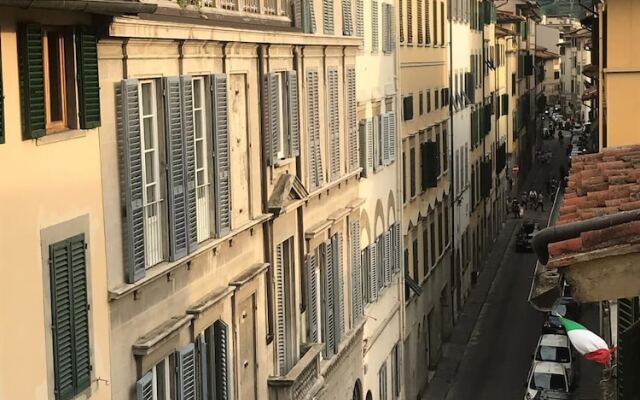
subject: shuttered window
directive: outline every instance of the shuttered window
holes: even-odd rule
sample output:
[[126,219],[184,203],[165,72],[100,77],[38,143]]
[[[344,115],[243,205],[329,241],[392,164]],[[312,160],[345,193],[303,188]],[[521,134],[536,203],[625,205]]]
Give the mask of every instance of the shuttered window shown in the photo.
[[85,245],[84,235],[81,234],[49,246],[49,257],[51,301],[51,321],[53,340],[54,378],[55,400],[63,400],[70,399],[90,386],[91,378],[91,366],[90,353],[87,279]]
[[348,36],[352,36],[353,34],[352,6],[352,0],[342,0],[342,9],[343,35]]
[[430,241],[430,246],[429,250],[430,254],[430,267],[433,268],[436,263],[437,256],[439,253],[436,248],[436,229],[433,214],[429,217],[430,219],[430,229],[429,233]]
[[431,35],[430,22],[431,24],[430,17],[430,0],[424,0],[425,2],[425,18],[424,16],[425,22],[425,44],[428,45],[431,43]]
[[346,114],[348,139],[348,158],[349,172],[353,171],[359,167],[359,149],[358,130],[356,110],[356,75],[355,66],[350,66],[346,68],[346,104],[347,110]]
[[356,13],[355,34],[356,36],[361,38],[364,37],[364,0],[355,0]]
[[396,157],[396,135],[397,135],[396,131],[397,127],[396,120],[396,116],[395,112],[387,112],[388,120],[388,138],[387,145],[389,149],[388,154],[389,152],[389,163],[395,162]]
[[407,2],[407,43],[412,45],[413,41],[413,5],[413,1],[411,0],[406,0]]
[[419,282],[420,282],[419,267],[418,246],[418,242],[417,238],[414,238],[412,242],[412,269],[413,275],[412,277],[414,281]]
[[368,302],[371,303],[377,301],[378,295],[378,280],[376,252],[376,244],[372,242],[365,250],[365,261],[368,267],[366,270],[367,272],[367,294]]
[[374,147],[373,126],[373,122],[371,118],[360,120],[359,127],[359,134],[360,142],[359,146],[360,158],[360,166],[363,172],[363,176],[367,177],[373,172],[374,162]]
[[288,342],[292,339],[288,337],[289,333],[287,327],[287,316],[290,311],[288,308],[287,297],[288,291],[286,274],[290,271],[289,267],[290,257],[290,243],[287,241],[277,244],[275,251],[275,284],[277,325],[276,338],[276,348],[278,364],[278,372],[280,376],[286,375],[291,367],[287,351]]
[[423,10],[423,1],[425,0],[417,0],[417,41],[418,45],[422,45],[424,41],[424,33]]
[[211,87],[213,126],[213,167],[214,179],[213,184],[215,212],[215,231],[217,237],[222,237],[229,233],[231,229],[231,211],[230,207],[231,197],[230,189],[231,185],[230,164],[230,150],[228,120],[228,101],[227,76],[223,74],[216,74],[211,76]]
[[409,163],[410,173],[410,194],[411,198],[416,197],[416,175],[417,177],[416,170],[416,149],[412,142],[412,146],[410,149]]
[[399,346],[397,343],[393,348],[391,355],[391,368],[392,390],[393,398],[398,398],[400,395],[401,382],[400,381],[400,357]]
[[324,266],[321,270],[323,285],[323,297],[322,306],[323,316],[322,320],[323,330],[323,340],[325,343],[325,358],[330,358],[337,353],[338,347],[345,330],[344,314],[344,284],[342,274],[343,270],[342,259],[342,237],[339,233],[334,235],[321,246],[321,250]]
[[316,24],[315,13],[314,0],[302,0],[302,25],[304,33],[316,33]]
[[351,287],[352,317],[354,324],[361,320],[363,315],[362,294],[361,256],[360,245],[360,225],[357,219],[350,222],[350,248],[352,289]]
[[328,128],[329,148],[330,158],[329,162],[330,168],[330,180],[333,181],[339,178],[341,174],[341,151],[340,134],[339,103],[338,70],[335,68],[329,68],[327,71],[328,107]]
[[405,41],[404,34],[404,9],[403,0],[398,0],[398,14],[399,36],[399,42],[402,43]]
[[318,81],[318,72],[315,70],[308,70],[306,79],[307,101],[307,122],[308,146],[309,174],[309,187],[313,190],[322,186],[324,182],[324,174],[322,166],[322,160],[320,138],[319,103],[318,98],[319,94]]
[[334,35],[334,8],[333,10],[334,0],[323,0],[323,30],[324,34],[330,35]]
[[422,224],[423,226],[422,236],[423,256],[423,273],[425,277],[428,275],[429,267],[430,263],[429,252],[428,227],[428,223],[425,219]]
[[437,186],[437,181],[439,174],[439,147],[437,142],[430,141],[421,144],[420,148],[422,169],[421,173],[422,179],[422,189],[425,190],[425,189]]
[[209,172],[209,156],[211,149],[210,142],[206,128],[207,120],[205,109],[205,82],[203,78],[195,78],[193,81],[193,105],[194,139],[195,185],[196,197],[197,242],[201,242],[209,238],[211,234],[211,223],[210,198],[211,186]]
[[[438,45],[438,2],[437,0],[433,0],[433,11],[432,9],[433,17],[433,42],[434,46]],[[438,108],[436,105],[436,109]]]
[[379,48],[379,6],[378,1],[372,0],[371,5],[372,11],[371,20],[372,36],[372,40],[371,49],[373,53],[377,52]]
[[309,341],[315,343],[319,342],[320,338],[319,331],[319,280],[318,257],[318,248],[306,256],[305,264],[307,276],[307,291],[308,295],[307,316],[307,336]]
[[78,90],[79,100],[79,112],[80,128],[85,129],[94,128],[100,126],[100,105],[98,64],[97,55],[97,38],[95,33],[90,27],[84,26],[80,26],[77,30],[76,38]]

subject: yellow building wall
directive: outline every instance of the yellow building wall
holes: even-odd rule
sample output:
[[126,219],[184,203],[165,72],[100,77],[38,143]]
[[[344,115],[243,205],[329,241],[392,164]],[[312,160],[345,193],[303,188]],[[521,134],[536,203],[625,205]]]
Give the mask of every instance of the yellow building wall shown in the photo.
[[42,400],[54,398],[53,361],[53,348],[51,330],[48,260],[48,245],[83,232],[88,245],[87,260],[88,265],[89,313],[92,374],[89,392],[92,400],[111,399],[111,391],[108,307],[106,297],[106,268],[100,171],[99,137],[101,129],[67,131],[32,140],[22,140],[16,29],[19,21],[32,21],[51,24],[70,25],[91,22],[80,14],[73,13],[24,11],[0,7],[0,33],[6,141],[0,147],[0,246],[2,279],[0,285],[0,400]]

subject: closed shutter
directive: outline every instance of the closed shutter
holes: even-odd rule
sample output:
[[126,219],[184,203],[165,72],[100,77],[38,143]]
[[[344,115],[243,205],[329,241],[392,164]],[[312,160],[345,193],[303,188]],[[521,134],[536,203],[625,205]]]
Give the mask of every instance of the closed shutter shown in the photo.
[[351,172],[359,167],[359,153],[358,132],[356,110],[356,73],[354,65],[346,68],[346,80],[347,102],[347,118],[348,140],[349,171]]
[[302,5],[303,31],[306,33],[315,33],[316,31],[315,11],[314,6],[314,0],[302,0]]
[[334,32],[334,13],[333,6],[334,0],[323,0],[323,33],[332,35]]
[[119,161],[120,166],[121,202],[124,210],[123,221],[123,242],[124,266],[128,283],[134,283],[145,276],[144,225],[142,171],[142,152],[141,147],[138,81],[134,79],[123,80],[116,90],[116,107]]
[[98,64],[97,55],[97,38],[95,33],[90,26],[79,26],[76,35],[77,66],[78,70],[77,77],[79,108],[79,114],[80,128],[85,129],[90,129],[100,126],[100,105]]
[[283,255],[284,247],[282,242],[276,246],[275,265],[275,282],[276,296],[277,330],[276,346],[279,374],[282,376],[286,375],[287,371],[286,360],[286,345],[287,341],[286,332],[286,313],[284,285],[284,253]]
[[187,221],[187,242],[188,252],[191,253],[195,251],[197,247],[196,187],[195,166],[195,144],[194,131],[193,108],[193,88],[192,77],[186,75],[180,77],[180,83],[182,103],[181,105],[182,119],[182,129],[184,140],[185,178]]
[[335,344],[336,346],[334,352],[337,353],[338,344],[340,343],[345,329],[344,291],[343,267],[342,238],[342,233],[338,233],[332,236],[332,244],[333,268],[335,276],[334,283],[334,293],[333,297],[335,306],[335,327],[336,339]]
[[353,34],[352,9],[351,11],[352,5],[351,0],[342,0],[342,7],[343,29],[343,35],[348,36],[352,36]]
[[372,26],[372,42],[371,46],[372,52],[377,52],[379,48],[379,6],[378,1],[372,0],[371,4],[372,10],[371,24]]
[[210,347],[213,347],[213,343],[208,343],[205,338],[206,331],[196,336],[196,352],[197,356],[196,360],[197,364],[197,376],[198,382],[197,386],[198,392],[198,398],[204,400],[210,398],[209,393],[209,375],[212,371],[209,370],[209,359],[207,358],[210,351]]
[[378,290],[380,293],[387,284],[385,271],[386,263],[384,258],[385,250],[385,244],[383,234],[377,238],[376,243],[376,258],[377,272]]
[[308,305],[307,309],[309,329],[309,341],[316,343],[319,341],[318,326],[318,287],[317,264],[316,254],[308,254],[306,258],[307,277]]
[[364,37],[364,0],[356,0],[356,25],[355,30],[356,36],[361,38]]
[[384,274],[385,286],[389,285],[391,281],[391,274],[392,276],[391,270],[392,266],[391,261],[391,253],[392,251],[391,246],[391,242],[390,231],[386,231],[384,234],[384,250],[383,254],[384,260]]
[[368,284],[368,294],[369,302],[373,302],[377,301],[378,295],[378,280],[376,258],[376,244],[372,243],[366,250],[368,250],[368,254],[369,262],[368,260],[369,269],[368,273],[369,277]]
[[45,134],[45,106],[43,56],[41,28],[39,24],[30,23],[28,24],[20,25],[18,29],[18,54],[20,81],[21,116],[22,130],[22,136],[24,140],[31,139],[35,139]]
[[364,119],[359,122],[358,127],[359,136],[360,142],[359,146],[360,160],[360,166],[362,169],[362,176],[367,177],[371,171],[369,161],[369,140],[371,139],[368,135],[368,119]]
[[388,14],[388,8],[386,3],[382,3],[382,47],[383,53],[387,53],[389,50],[389,32],[390,22],[388,19],[389,15]]
[[430,24],[430,0],[424,0],[425,2],[425,44],[429,45],[431,43]]
[[389,145],[389,161],[390,163],[396,160],[396,120],[396,116],[395,112],[388,112],[388,122],[389,128],[388,133]]
[[54,353],[54,386],[56,399],[69,399],[89,387],[91,379],[91,371],[89,337],[88,301],[85,244],[84,235],[81,234],[50,246],[49,251],[52,329]]
[[417,0],[417,41],[419,45],[423,44],[424,39],[423,30],[424,23],[423,22],[423,0]]
[[196,362],[195,347],[193,343],[192,342],[177,352],[177,365],[178,385],[177,383],[178,400],[196,400],[197,393],[196,386]]
[[324,282],[323,335],[323,339],[325,343],[325,358],[330,358],[334,353],[336,340],[335,335],[335,301],[334,296],[335,288],[335,278],[331,240],[327,240],[324,244],[324,263],[325,261]]
[[309,176],[310,188],[316,189],[323,185],[324,180],[320,142],[320,133],[318,91],[318,71],[312,70],[307,72],[307,118],[308,122],[307,126],[309,142]]
[[215,215],[216,233],[217,237],[223,237],[231,230],[231,212],[230,175],[230,157],[228,123],[228,109],[227,76],[223,74],[216,74],[211,76],[213,128],[213,139],[214,157],[213,162],[214,178],[212,187],[215,200]]
[[395,265],[394,272],[398,273],[401,269],[402,257],[401,258],[402,245],[402,241],[400,229],[400,224],[396,222],[393,226],[395,233],[394,250],[395,248]]
[[153,384],[152,380],[153,376],[152,372],[147,372],[141,379],[136,382],[136,400],[154,400],[153,391]]
[[215,365],[215,400],[231,400],[231,394],[229,376],[228,343],[228,327],[226,323],[221,320],[217,320],[213,325],[214,331]]
[[[413,40],[413,11],[412,2],[411,0],[407,0],[407,42],[408,44],[412,44]],[[399,24],[402,28],[403,22]]]
[[280,146],[280,109],[279,86],[278,88],[279,79],[277,73],[269,73],[265,75],[263,83],[263,102],[262,106],[263,114],[263,124],[264,146],[265,158],[268,165],[274,165],[278,158],[278,153]]
[[163,88],[165,107],[165,128],[167,152],[167,171],[169,218],[169,243],[171,259],[173,261],[185,256],[187,252],[187,214],[185,190],[186,179],[185,174],[184,145],[182,115],[182,106],[183,102],[181,98],[180,81],[179,77],[168,77],[163,79]]
[[380,145],[382,149],[382,161],[384,165],[388,165],[390,157],[390,149],[389,142],[390,144],[389,135],[389,116],[387,112],[381,116],[381,136]]
[[341,153],[340,144],[339,104],[338,89],[338,70],[334,68],[327,69],[328,101],[328,112],[329,124],[328,124],[330,143],[330,180],[333,181],[340,177],[340,157]]
[[351,292],[352,308],[352,313],[354,324],[360,320],[363,316],[362,293],[361,257],[360,242],[360,225],[358,220],[353,220],[350,224],[351,261],[352,288]]
[[299,135],[300,137],[299,120],[299,98],[297,74],[297,71],[287,71],[286,75],[288,95],[288,99],[287,103],[289,146],[290,153],[289,156],[296,157],[300,155],[300,142]]

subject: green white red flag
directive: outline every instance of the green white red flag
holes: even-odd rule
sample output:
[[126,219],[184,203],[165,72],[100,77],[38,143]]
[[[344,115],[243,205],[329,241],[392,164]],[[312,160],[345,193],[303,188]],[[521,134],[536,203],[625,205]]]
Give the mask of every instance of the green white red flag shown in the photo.
[[561,317],[559,317],[566,331],[570,341],[574,348],[588,360],[594,361],[606,365],[610,363],[611,355],[615,352],[615,348],[610,349],[606,342],[601,337],[590,331],[585,327],[577,322]]

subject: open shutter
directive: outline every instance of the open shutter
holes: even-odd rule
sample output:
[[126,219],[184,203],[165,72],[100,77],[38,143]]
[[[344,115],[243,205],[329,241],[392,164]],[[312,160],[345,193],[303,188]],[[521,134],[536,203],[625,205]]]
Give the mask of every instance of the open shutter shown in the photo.
[[231,212],[230,208],[231,204],[230,183],[230,161],[228,119],[227,76],[223,74],[217,74],[211,76],[213,128],[213,139],[214,157],[213,162],[214,178],[212,187],[215,201],[216,218],[215,219],[217,237],[221,237],[227,234],[231,228]]
[[361,176],[367,177],[369,173],[368,156],[368,148],[369,144],[368,142],[367,129],[368,119],[362,119],[358,124],[358,132],[360,144],[359,145],[360,166],[362,170]]
[[329,121],[328,126],[330,142],[330,180],[333,181],[339,178],[341,170],[340,165],[340,154],[341,156],[340,141],[339,108],[338,83],[338,70],[335,68],[329,68],[327,71],[328,99],[328,115]]
[[153,384],[152,379],[153,375],[152,372],[147,372],[141,379],[136,382],[136,400],[154,400],[153,393]]
[[299,96],[298,87],[297,72],[292,70],[286,72],[287,87],[288,93],[287,109],[288,121],[289,149],[290,153],[289,156],[296,157],[300,155],[300,151],[299,106]]
[[196,400],[197,393],[196,386],[196,360],[195,347],[193,343],[192,342],[177,352],[177,365],[178,385],[177,383],[178,400]]
[[348,145],[349,171],[353,171],[359,167],[359,152],[358,133],[356,103],[356,74],[355,67],[350,66],[346,68],[346,80],[347,102],[347,113]]
[[310,188],[315,189],[323,185],[324,179],[322,164],[322,158],[320,148],[320,133],[318,91],[318,72],[314,70],[307,71],[307,114],[308,118],[307,127],[309,142],[308,141],[309,159],[309,174]]
[[392,259],[391,236],[391,231],[389,230],[384,233],[384,266],[385,282],[385,286],[389,285],[391,281],[392,271]]
[[195,158],[195,144],[194,131],[193,108],[193,84],[191,76],[181,76],[180,81],[181,95],[182,101],[181,105],[182,119],[182,128],[184,140],[185,178],[187,221],[187,236],[188,252],[191,253],[197,248],[197,230],[196,195]]
[[342,240],[342,233],[337,233],[331,238],[332,243],[333,269],[335,275],[334,284],[334,288],[335,320],[335,328],[334,328],[336,335],[335,348],[334,352],[337,353],[338,344],[339,344],[345,331],[344,290]]
[[88,302],[86,254],[84,235],[82,234],[69,239],[70,278],[72,287],[73,299],[72,305],[73,309],[73,318],[75,369],[74,377],[76,390],[76,394],[89,386],[91,381],[91,371],[90,356]]
[[390,126],[389,121],[389,117],[388,113],[386,113],[381,115],[381,136],[380,145],[382,149],[382,160],[384,166],[389,164],[390,151],[389,128]]
[[396,157],[396,116],[395,112],[388,112],[388,123],[389,129],[388,133],[389,145],[389,163],[395,161]]
[[356,36],[361,38],[364,37],[364,0],[356,0],[356,21],[355,32]]
[[97,38],[95,33],[91,27],[85,26],[79,26],[77,30],[76,40],[77,62],[77,77],[79,108],[79,114],[80,128],[85,129],[90,129],[100,126],[100,105],[98,64],[97,55]]
[[332,252],[331,239],[324,242],[324,259],[325,263],[324,280],[324,287],[323,332],[323,340],[325,344],[325,358],[330,358],[334,353],[336,340],[335,335],[335,305],[334,296],[335,276]]
[[35,139],[45,134],[45,113],[44,80],[42,37],[41,28],[39,24],[30,23],[19,26],[18,31],[18,54],[20,81],[21,116],[22,128],[22,135],[24,140],[31,139]]
[[360,226],[359,221],[356,219],[350,222],[351,267],[352,287],[351,291],[352,311],[352,317],[354,324],[360,320],[363,316],[362,293],[361,259],[360,240]]
[[185,174],[184,145],[182,115],[182,102],[179,77],[168,77],[163,79],[163,88],[165,107],[165,128],[167,152],[167,158],[169,222],[169,240],[171,259],[173,261],[185,256],[187,252],[187,214],[185,190],[186,179]]
[[400,224],[396,222],[393,226],[395,233],[394,250],[395,248],[395,265],[394,272],[398,273],[401,269],[402,257],[401,251],[402,253],[402,241],[400,229]]
[[369,274],[368,291],[369,289],[368,297],[370,302],[374,302],[377,301],[378,295],[378,279],[376,257],[376,244],[372,243],[368,248],[369,266]]
[[371,43],[372,52],[377,52],[379,48],[379,5],[377,0],[372,0],[371,4],[372,10],[371,20],[372,32],[372,45]]
[[352,0],[342,0],[342,7],[343,29],[343,35],[348,36],[353,36],[352,8]]
[[275,276],[276,301],[277,329],[276,346],[279,374],[282,376],[286,375],[287,371],[286,360],[286,345],[287,341],[286,332],[286,317],[284,285],[284,280],[283,249],[283,243],[281,243],[276,246],[275,263]]
[[308,254],[306,257],[307,279],[308,303],[307,311],[308,315],[309,333],[309,341],[316,343],[319,341],[318,326],[318,286],[317,263],[317,259],[315,254]]
[[314,0],[302,0],[302,8],[303,28],[303,32],[308,33],[316,33],[316,26],[314,4]]
[[279,132],[280,120],[280,100],[278,96],[278,83],[279,81],[277,73],[267,73],[264,78],[263,85],[263,103],[262,107],[263,113],[263,126],[264,146],[265,158],[268,165],[274,165],[278,158],[277,154],[280,147],[280,136]]
[[388,19],[389,17],[387,4],[383,2],[382,5],[382,49],[383,53],[387,53],[389,50],[389,28],[390,22]]
[[123,249],[127,283],[133,283],[145,276],[144,226],[142,168],[142,155],[140,131],[138,80],[130,79],[121,82],[116,89],[116,115],[120,169],[121,200],[123,211]]
[[226,323],[221,320],[217,320],[213,325],[214,331],[215,363],[215,400],[231,400],[231,394],[229,378],[228,343],[228,327]]
[[323,0],[323,33],[326,35],[334,35],[334,10],[333,8],[334,0]]
[[208,379],[210,371],[208,366],[209,360],[207,359],[209,351],[209,345],[205,339],[205,334],[204,332],[196,337],[197,368],[198,366],[197,375],[198,383],[197,387],[198,391],[198,398],[204,400],[209,398],[208,389],[209,391],[209,386]]

